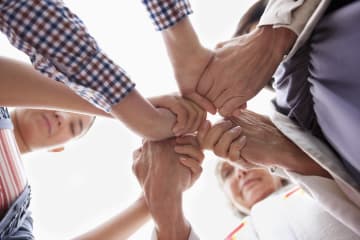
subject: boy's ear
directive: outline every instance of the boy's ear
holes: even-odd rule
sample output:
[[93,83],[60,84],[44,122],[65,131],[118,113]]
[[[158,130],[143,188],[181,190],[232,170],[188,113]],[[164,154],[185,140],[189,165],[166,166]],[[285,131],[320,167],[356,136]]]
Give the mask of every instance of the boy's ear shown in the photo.
[[60,152],[64,151],[65,148],[62,146],[60,147],[59,147],[52,149],[48,150],[48,152]]

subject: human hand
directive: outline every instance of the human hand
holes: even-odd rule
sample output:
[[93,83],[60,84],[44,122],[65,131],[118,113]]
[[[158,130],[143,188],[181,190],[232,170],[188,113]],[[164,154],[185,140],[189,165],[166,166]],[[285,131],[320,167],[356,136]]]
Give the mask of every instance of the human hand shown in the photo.
[[[242,110],[238,117],[232,117],[231,120],[235,125],[241,127],[243,136],[246,136],[246,146],[241,151],[240,158],[236,162],[241,165],[246,165],[250,163],[254,165],[267,167],[281,164],[281,160],[284,159],[284,153],[292,152],[298,148],[282,134],[270,120],[268,117],[246,110]],[[246,163],[241,163],[245,159]]]
[[182,64],[176,67],[175,68],[175,77],[180,91],[183,96],[191,100],[200,106],[208,112],[214,114],[216,113],[216,109],[213,103],[204,96],[198,93],[196,89],[199,81],[201,78],[207,67],[213,59],[213,52],[205,48],[201,48],[187,56],[186,57],[186,61]]
[[[246,110],[242,110],[238,117],[232,117],[231,119],[236,125],[241,126],[243,135],[246,136],[246,144],[240,153],[240,158],[236,160],[236,163],[242,166],[245,166],[249,163],[259,166],[266,167],[276,166],[305,175],[321,176],[326,177],[330,177],[329,173],[319,165],[283,134],[280,131],[270,120],[268,117]],[[230,151],[229,155],[233,155]]]
[[170,60],[174,70],[176,80],[182,96],[192,100],[205,110],[211,113],[215,113],[216,110],[212,103],[204,97],[196,92],[196,87],[201,76],[214,55],[212,51],[202,46],[193,28],[189,19],[186,17],[172,27],[162,31],[162,33]]
[[174,113],[176,116],[176,121],[175,125],[172,130],[176,136],[183,135],[183,134],[195,132],[206,118],[207,112],[205,111],[193,102],[187,99],[181,97],[175,94],[165,95],[153,97],[148,99],[155,107],[159,107],[167,109]]
[[197,90],[199,94],[204,96],[217,107],[221,115],[226,116],[230,116],[236,110],[243,108],[244,104],[261,90],[271,78],[274,72],[288,50],[295,40],[297,36],[288,29],[282,28],[273,28],[270,26],[265,26],[256,29],[250,33],[239,37],[234,38],[226,42],[218,44],[213,60],[208,66],[198,83]]
[[178,154],[181,154],[190,157],[182,157],[180,160],[181,164],[188,168],[191,173],[191,179],[189,184],[188,187],[189,188],[197,181],[200,176],[202,172],[202,168],[201,165],[203,161],[204,157],[204,155],[200,146],[195,136],[191,135],[185,135],[187,136],[183,136],[176,138],[176,145],[174,149]]
[[[133,152],[133,170],[141,186],[143,187],[145,195],[147,197],[147,193],[153,196],[162,196],[161,192],[169,192],[178,193],[183,191],[192,185],[195,179],[197,179],[201,172],[201,165],[204,156],[194,136],[187,135],[176,139],[169,139],[161,141],[153,142],[145,140],[142,147]],[[155,190],[157,194],[151,192],[150,190]],[[183,165],[188,167],[186,169]]]
[[[144,191],[144,195],[150,211],[156,224],[159,238],[168,239],[175,239],[174,235],[180,239],[188,234],[190,228],[182,212],[182,191],[191,186],[201,173],[201,168],[199,164],[202,162],[204,156],[199,148],[195,138],[190,136],[185,136],[178,139],[176,144],[175,139],[170,139],[157,142],[153,142],[145,141],[142,148],[140,148],[134,152],[134,156],[133,170],[139,182],[142,186]],[[175,144],[182,147],[176,149],[183,154],[178,154],[174,152],[174,148]],[[184,168],[183,164],[189,166]]]
[[240,152],[244,147],[246,143],[246,137],[242,134],[243,132],[241,127],[235,124],[229,120],[223,119],[214,124],[211,128],[210,122],[205,122],[200,128],[197,135],[198,140],[201,144],[204,149],[213,150],[214,154],[218,156],[235,162],[235,163],[239,162],[242,166],[248,168],[253,167],[253,165],[245,160],[241,158]]

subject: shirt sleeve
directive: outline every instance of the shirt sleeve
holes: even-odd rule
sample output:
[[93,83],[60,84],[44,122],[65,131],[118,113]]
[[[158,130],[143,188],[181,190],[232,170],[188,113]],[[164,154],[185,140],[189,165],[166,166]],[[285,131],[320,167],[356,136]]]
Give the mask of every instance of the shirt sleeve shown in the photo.
[[[193,229],[192,227],[189,235],[188,240],[200,240],[200,239]],[[154,228],[152,232],[151,239],[152,240],[158,240],[156,229]]]
[[295,43],[293,47],[287,56],[288,59],[294,54],[299,47],[303,45],[308,38],[309,38],[312,31],[317,23],[323,15],[331,1],[329,0],[270,0],[259,22],[259,26],[269,25],[273,25],[273,27],[283,27],[287,28],[291,30],[298,35],[297,41]]
[[142,1],[146,8],[155,26],[156,30],[160,31],[170,27],[174,25],[182,19],[188,15],[192,13],[190,2],[187,0],[144,0]]
[[31,0],[21,1],[5,0],[0,2],[0,30],[7,35],[8,39],[14,46],[28,55],[35,68],[46,76],[61,82],[65,84],[82,97],[96,106],[108,112],[111,110],[111,106],[117,103],[129,93],[134,88],[135,84],[131,82],[125,71],[118,66],[101,51],[95,40],[91,37],[82,21],[63,4],[62,1],[54,0]]

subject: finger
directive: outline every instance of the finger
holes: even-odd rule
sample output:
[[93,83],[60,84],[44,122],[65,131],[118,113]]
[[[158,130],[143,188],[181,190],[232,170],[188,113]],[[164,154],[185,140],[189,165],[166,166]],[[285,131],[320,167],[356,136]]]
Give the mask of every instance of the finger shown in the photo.
[[180,162],[191,171],[191,175],[192,181],[190,182],[193,182],[199,178],[202,172],[202,168],[200,164],[195,160],[190,158],[180,158]]
[[216,113],[216,109],[212,102],[207,99],[207,98],[203,96],[198,93],[192,93],[185,96],[185,97],[192,100],[193,101],[197,104],[202,108],[208,112],[214,114]]
[[188,133],[194,132],[195,130],[192,131],[193,128],[198,114],[195,108],[192,106],[191,101],[182,98],[178,100],[180,103],[187,112],[187,116],[186,123],[183,129],[180,130],[179,133],[181,135]]
[[231,116],[233,112],[237,109],[241,109],[244,105],[244,102],[245,98],[241,96],[237,96],[230,99],[219,109],[219,113],[223,116],[227,116],[227,117]]
[[177,137],[176,140],[176,144],[179,145],[192,145],[197,147],[201,146],[200,145],[196,137],[192,135],[183,135],[185,136]]
[[230,146],[229,158],[228,159],[234,164],[238,167],[245,169],[254,168],[255,165],[248,161],[244,158],[241,155],[241,151],[246,145],[246,136],[243,136],[235,142]]
[[214,63],[215,58],[213,58],[212,62],[208,65],[206,70],[203,73],[197,84],[196,89],[196,93],[197,91],[200,95],[205,96],[212,87],[214,83],[214,80],[213,75],[211,70],[213,66],[213,61]]
[[199,129],[199,128],[203,122],[204,122],[206,118],[207,112],[205,111],[199,106],[195,103],[190,100],[185,100],[192,108],[195,111],[196,115],[193,122],[191,127],[189,131],[190,132],[192,133]]
[[202,168],[200,163],[197,160],[190,158],[181,157],[180,160],[181,164],[189,168],[193,174],[198,173],[196,172],[201,172]]
[[[224,88],[226,87],[219,84],[214,84],[212,88],[210,90],[206,95],[207,99],[213,103],[214,104],[217,109],[219,107],[215,104],[215,100],[227,90],[228,89]],[[220,77],[221,76],[220,74],[222,73],[219,73]]]
[[243,136],[231,144],[228,156],[228,159],[232,161],[236,161],[240,159],[241,158],[240,154],[242,149],[245,147],[246,143],[246,136]]
[[202,151],[197,147],[190,145],[176,145],[174,149],[176,153],[188,156],[189,157],[195,159],[199,162],[201,163],[203,161],[204,157],[204,155]]
[[185,127],[186,128],[188,117],[188,113],[187,109],[183,104],[179,103],[174,105],[171,110],[172,111],[176,114],[176,123],[172,130],[177,137]]
[[203,148],[213,150],[214,146],[219,140],[223,134],[234,126],[234,125],[231,121],[227,120],[223,120],[218,123],[217,123],[210,129],[208,133],[205,137],[202,143]]
[[231,89],[227,89],[223,91],[222,92],[222,93],[217,96],[216,99],[213,99],[213,104],[218,108],[220,108],[231,98],[233,94],[233,90]]
[[236,126],[231,129],[225,132],[214,147],[214,154],[220,157],[227,158],[228,156],[231,144],[240,136],[242,132],[242,128],[240,126]]
[[211,127],[211,125],[210,121],[207,120],[203,122],[198,130],[197,137],[197,139],[201,146],[203,146],[203,144],[205,137],[206,136],[208,132]]

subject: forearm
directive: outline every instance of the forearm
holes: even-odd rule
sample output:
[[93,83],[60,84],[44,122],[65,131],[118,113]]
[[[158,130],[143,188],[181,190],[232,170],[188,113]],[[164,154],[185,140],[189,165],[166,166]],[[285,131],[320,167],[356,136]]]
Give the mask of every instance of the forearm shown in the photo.
[[172,195],[172,194],[166,196],[164,201],[160,201],[156,200],[148,203],[150,211],[156,225],[156,229],[158,240],[165,240],[169,239],[176,240],[187,240],[189,236],[191,228],[188,222],[187,222],[183,213],[182,204],[182,194],[181,193]]
[[149,102],[145,99],[134,89],[132,92],[119,103],[113,106],[111,110],[111,114],[116,118],[123,122],[126,126],[141,136],[147,139],[154,140],[158,140],[167,138],[173,136],[172,129],[176,121],[176,116],[166,109],[156,108]]
[[80,113],[110,117],[110,115],[94,106],[76,94],[64,85],[48,78],[33,69],[30,65],[4,58],[0,58],[0,79],[1,83],[0,94],[0,103],[2,106],[17,107],[40,108],[55,109],[59,110],[76,112]]
[[288,151],[283,152],[285,153],[280,156],[274,156],[275,163],[273,164],[289,171],[298,173],[307,176],[319,176],[328,178],[332,178],[330,174],[323,168],[293,143],[288,143],[292,145],[288,149],[287,147]]
[[196,33],[193,28],[187,16],[179,22],[174,26],[163,31],[162,30],[162,34],[167,50],[170,60],[174,67],[180,67],[187,63],[187,59],[192,55],[198,52],[202,49],[202,45],[200,43]]
[[30,65],[4,58],[0,58],[0,78],[2,86],[0,89],[0,102],[2,106],[17,107],[21,107],[54,109],[66,111],[77,112],[86,114],[118,118],[133,130],[146,138],[155,139],[160,139],[172,136],[172,127],[175,122],[175,117],[169,111],[157,109],[134,90],[118,104],[113,107],[111,115],[94,106],[76,94],[63,84],[50,79],[36,71]]
[[144,199],[140,198],[130,206],[124,211],[101,225],[90,231],[80,236],[75,238],[74,240],[94,240],[101,239],[112,240],[116,240],[127,239],[143,225],[150,219],[150,214]]

